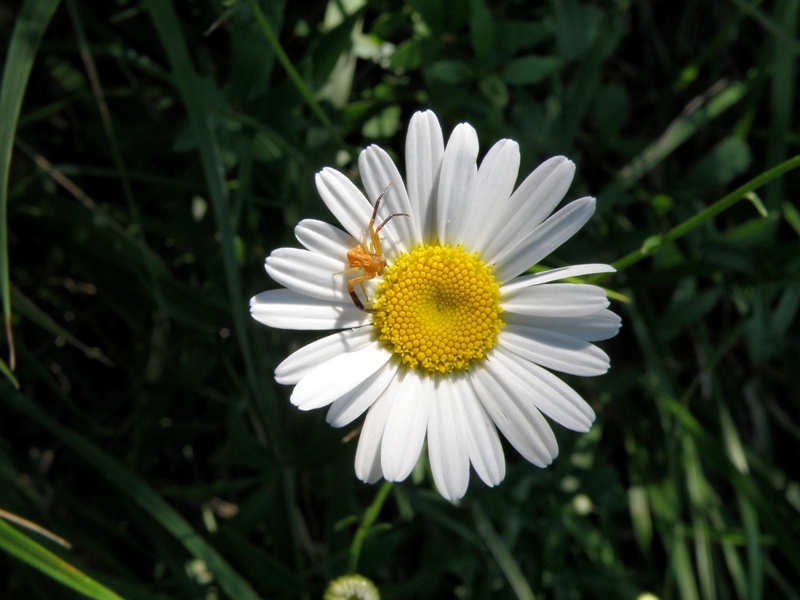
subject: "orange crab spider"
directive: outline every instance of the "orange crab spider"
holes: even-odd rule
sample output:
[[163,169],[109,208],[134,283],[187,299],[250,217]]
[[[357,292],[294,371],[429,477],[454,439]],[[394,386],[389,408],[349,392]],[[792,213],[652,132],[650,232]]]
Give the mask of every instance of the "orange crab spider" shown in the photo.
[[356,307],[363,311],[370,313],[378,313],[380,308],[366,308],[353,288],[356,284],[360,285],[363,295],[367,297],[364,282],[382,275],[387,264],[382,254],[381,239],[378,235],[380,231],[394,216],[410,216],[405,213],[392,213],[375,228],[375,222],[380,202],[393,183],[391,181],[377,198],[369,224],[369,231],[370,239],[368,243],[366,235],[362,233],[363,237],[361,244],[346,253],[350,268],[335,274],[341,274],[355,272],[361,270],[363,274],[348,281],[347,286],[350,295]]

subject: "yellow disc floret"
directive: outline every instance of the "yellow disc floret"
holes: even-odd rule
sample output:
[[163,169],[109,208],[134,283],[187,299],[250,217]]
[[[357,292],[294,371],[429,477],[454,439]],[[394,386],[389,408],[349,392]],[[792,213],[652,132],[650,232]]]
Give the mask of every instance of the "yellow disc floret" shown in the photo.
[[378,292],[375,304],[380,309],[373,318],[381,339],[411,367],[416,367],[432,372],[447,373],[468,368],[472,362],[483,357],[496,341],[502,325],[499,288],[491,271],[475,254],[469,254],[460,246],[420,245],[411,252],[401,254],[387,270]]

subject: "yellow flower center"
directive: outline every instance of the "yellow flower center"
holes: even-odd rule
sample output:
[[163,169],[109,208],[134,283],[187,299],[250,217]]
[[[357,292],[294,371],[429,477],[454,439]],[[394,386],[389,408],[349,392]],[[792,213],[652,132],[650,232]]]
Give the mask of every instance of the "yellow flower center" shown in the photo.
[[499,287],[491,271],[476,254],[469,254],[460,246],[420,245],[412,251],[403,254],[387,269],[378,291],[375,305],[382,309],[373,318],[381,339],[409,366],[442,373],[468,369],[471,363],[483,357],[496,342],[498,333],[502,327]]

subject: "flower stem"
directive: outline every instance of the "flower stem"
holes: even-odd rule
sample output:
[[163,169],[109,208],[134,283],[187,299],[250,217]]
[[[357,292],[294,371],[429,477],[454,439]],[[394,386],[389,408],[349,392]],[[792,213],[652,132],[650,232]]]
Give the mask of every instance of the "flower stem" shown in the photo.
[[800,155],[793,157],[752,179],[718,201],[689,219],[662,235],[652,236],[645,241],[641,248],[625,256],[612,264],[618,271],[622,271],[648,256],[655,254],[661,247],[665,243],[673,241],[685,235],[692,230],[726,210],[742,199],[750,196],[752,192],[787,172],[800,167]]
[[377,518],[384,503],[388,495],[392,488],[393,482],[385,481],[381,487],[372,503],[365,512],[361,522],[355,534],[350,551],[348,565],[348,574],[355,574],[357,571],[358,562],[364,539],[371,533],[370,529]]
[[319,104],[311,90],[307,86],[287,55],[271,28],[263,12],[258,4],[257,0],[246,0],[250,7],[267,41],[292,82],[301,94],[308,105],[337,144],[346,150],[350,150],[347,145]]

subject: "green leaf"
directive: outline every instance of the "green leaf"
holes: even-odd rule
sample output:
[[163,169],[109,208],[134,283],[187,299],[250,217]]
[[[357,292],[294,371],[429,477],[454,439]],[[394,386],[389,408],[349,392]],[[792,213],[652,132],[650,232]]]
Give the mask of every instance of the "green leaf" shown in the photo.
[[99,600],[123,600],[120,596],[53,553],[1,519],[0,520],[0,548],[50,577],[86,596]]
[[401,43],[391,57],[390,66],[393,69],[401,69],[405,71],[412,71],[421,67],[423,60],[423,48],[424,40],[420,39],[411,39]]
[[501,79],[495,75],[482,78],[479,82],[478,86],[481,92],[494,107],[501,109],[507,105],[509,100],[509,92],[507,87]]
[[427,79],[440,82],[453,84],[460,83],[466,80],[470,77],[470,72],[469,68],[465,62],[458,60],[441,60],[431,65],[425,69],[425,74]]
[[529,85],[539,83],[558,71],[562,65],[562,61],[556,57],[546,56],[527,56],[512,61],[502,73],[503,80],[510,85]]
[[572,60],[584,54],[590,47],[596,35],[602,19],[602,13],[597,7],[584,5],[577,0],[557,0],[556,5],[557,27],[556,45],[559,57],[565,60]]
[[512,56],[518,52],[535,46],[552,37],[555,32],[551,21],[528,21],[516,20],[514,21],[500,21],[495,24],[495,43],[494,52],[502,56]]
[[390,105],[378,114],[366,121],[362,129],[362,134],[368,138],[389,138],[395,134],[400,126],[401,107],[398,105]]
[[709,190],[729,183],[748,169],[751,163],[752,157],[748,144],[742,139],[738,137],[727,137],[720,142],[700,161],[696,164],[681,183],[679,187],[691,187],[695,192]]
[[472,45],[478,60],[483,63],[487,62],[494,45],[493,25],[491,12],[487,8],[482,0],[470,0],[470,29]]

